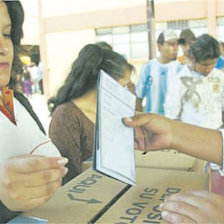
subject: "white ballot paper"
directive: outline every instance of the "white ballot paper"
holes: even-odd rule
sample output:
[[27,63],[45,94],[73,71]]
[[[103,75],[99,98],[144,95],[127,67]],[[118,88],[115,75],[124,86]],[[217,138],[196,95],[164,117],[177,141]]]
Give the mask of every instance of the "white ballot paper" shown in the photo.
[[95,131],[94,159],[93,163],[93,167],[96,171],[100,172],[131,185],[135,185],[136,181],[135,168],[134,141],[134,133],[133,128],[125,126],[122,121],[122,117],[129,117],[134,115],[136,99],[135,95],[122,86],[101,69],[98,84],[98,95]]

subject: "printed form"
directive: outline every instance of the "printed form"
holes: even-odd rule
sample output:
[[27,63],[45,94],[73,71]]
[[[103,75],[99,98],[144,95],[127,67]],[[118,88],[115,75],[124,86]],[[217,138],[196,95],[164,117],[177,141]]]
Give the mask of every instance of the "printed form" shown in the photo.
[[134,133],[133,128],[128,127],[123,124],[122,119],[124,117],[130,117],[134,115],[135,109],[136,97],[132,93],[122,86],[112,78],[108,74],[101,70],[100,79],[98,83],[98,98],[95,131],[95,136],[94,169],[121,181],[133,185],[136,183],[135,168],[134,143]]

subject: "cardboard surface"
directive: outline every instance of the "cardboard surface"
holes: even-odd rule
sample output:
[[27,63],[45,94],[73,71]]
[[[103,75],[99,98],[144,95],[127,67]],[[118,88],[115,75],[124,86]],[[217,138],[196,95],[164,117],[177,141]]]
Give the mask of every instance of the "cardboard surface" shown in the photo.
[[203,174],[192,172],[187,172],[167,170],[160,170],[145,168],[137,168],[137,183],[136,187],[131,187],[113,206],[96,221],[96,223],[118,223],[122,224],[129,223],[163,223],[159,209],[159,205],[163,202],[166,197],[174,193],[177,193],[184,190],[197,190],[208,189],[208,174]]
[[[143,155],[141,151],[135,150],[135,157],[136,167],[143,168],[147,167],[150,168],[162,169],[177,170],[181,171],[198,172],[202,172],[205,162],[205,161],[197,159],[193,157],[178,152],[174,150],[154,151],[148,152],[147,154]],[[82,169],[83,171],[91,167],[92,165],[92,161],[84,161]]]
[[160,169],[167,169],[171,170],[188,171],[199,172],[203,171],[204,161],[195,158],[178,152],[174,150],[154,151],[147,152],[147,154],[143,155],[141,151],[136,150],[135,153],[135,157],[136,167],[144,168],[144,167]]
[[92,161],[84,161],[82,164],[82,172],[92,167]]
[[50,223],[135,223],[162,223],[161,216],[158,207],[163,200],[169,195],[184,190],[199,190],[208,189],[208,174],[160,169],[152,169],[145,167],[147,168],[137,168],[137,186],[131,187],[114,179],[107,177],[90,169],[87,170],[58,190],[52,199],[47,202],[44,206],[35,209],[23,214],[26,217],[32,217],[46,220]]
[[47,202],[44,206],[34,209],[22,215],[27,216],[35,217],[48,220],[48,222],[53,223],[87,223],[93,219],[97,215],[105,209],[109,204],[113,202],[114,198],[127,188],[127,185],[119,181],[109,178],[90,169],[81,174],[58,190],[52,199]]

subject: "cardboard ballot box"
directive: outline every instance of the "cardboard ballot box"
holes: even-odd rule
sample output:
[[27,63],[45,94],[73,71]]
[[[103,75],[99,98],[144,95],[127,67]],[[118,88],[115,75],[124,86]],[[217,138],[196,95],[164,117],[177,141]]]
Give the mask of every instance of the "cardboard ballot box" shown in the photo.
[[194,172],[185,172],[179,171],[143,168],[137,168],[137,185],[132,187],[123,183],[108,177],[89,169],[58,190],[52,199],[47,202],[44,206],[34,209],[22,215],[28,217],[35,217],[41,219],[47,220],[48,223],[145,223],[150,223],[149,220],[157,221],[154,223],[161,223],[161,215],[158,209],[159,204],[169,195],[184,190],[197,190],[208,189],[208,175]]
[[[205,161],[196,158],[179,152],[175,150],[154,151],[150,151],[146,154],[142,154],[142,151],[136,150],[135,151],[135,159],[136,167],[143,168],[151,168],[162,169],[177,170],[181,171],[198,172],[202,172],[205,164]],[[92,161],[85,161],[82,166],[83,166],[82,170],[84,171],[92,166]]]
[[92,161],[84,161],[82,164],[82,172],[92,167]]
[[93,222],[101,211],[102,212],[113,203],[113,201],[126,191],[129,186],[121,182],[108,177],[94,171],[91,169],[89,169],[84,172],[62,187],[56,192],[53,198],[48,201],[45,205],[39,208],[30,211],[23,215],[28,216],[35,217],[47,220],[50,223],[89,223],[93,218]]
[[205,162],[202,160],[197,159],[188,155],[178,152],[175,150],[154,151],[150,151],[146,154],[142,154],[142,151],[135,150],[135,157],[136,167],[140,167],[144,168],[146,167],[150,168],[163,169],[175,170],[184,171],[198,172],[202,172]]
[[164,200],[168,196],[172,194],[177,193],[184,190],[201,190],[203,189],[208,190],[209,185],[209,181],[208,174],[203,174],[191,172],[174,171],[138,168],[137,171],[137,186],[129,189],[113,206],[96,221],[96,223],[140,223],[164,223],[162,220],[161,214],[159,210],[159,206]]

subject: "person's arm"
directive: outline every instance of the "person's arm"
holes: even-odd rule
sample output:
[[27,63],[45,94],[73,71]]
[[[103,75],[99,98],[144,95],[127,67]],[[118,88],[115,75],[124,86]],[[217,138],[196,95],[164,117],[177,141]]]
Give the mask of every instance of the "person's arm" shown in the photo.
[[139,112],[143,112],[142,99],[137,97],[136,100],[136,105],[135,110]]
[[[150,150],[158,150],[168,148],[173,148],[193,156],[220,164],[222,166],[223,157],[222,153],[223,141],[221,132],[216,130],[202,128],[195,126],[168,119],[159,115],[151,114],[144,114],[129,118],[124,119],[125,124],[135,128],[136,143],[138,148],[145,151]],[[182,192],[168,197],[165,202],[160,205],[163,219],[170,223],[224,223],[224,196],[219,195],[208,192],[192,191],[194,192]]]
[[68,169],[63,166],[67,163],[67,159],[62,157],[56,157],[52,158],[40,156],[28,155],[21,155],[19,156],[12,157],[1,163],[0,168],[0,222],[7,222],[16,215],[18,214],[18,211],[25,211],[35,207],[39,206],[47,201],[61,185],[61,179],[66,173]]
[[178,150],[182,152],[198,158],[216,163],[220,165],[222,165],[223,161],[222,160],[222,136],[220,132],[216,130],[203,128],[196,126],[183,123],[176,121],[172,124],[173,140],[173,144],[171,147]]
[[137,83],[135,87],[135,94],[137,98],[136,101],[136,111],[138,111],[142,112],[143,111],[142,102],[142,101],[146,94],[146,82],[147,76],[149,73],[149,66],[151,66],[148,63],[144,64],[141,68],[139,78]]
[[223,161],[222,154],[222,136],[220,131],[198,127],[196,126],[169,119],[159,115],[153,114],[144,114],[135,116],[131,119],[124,119],[125,124],[129,126],[135,127],[135,136],[136,148],[144,151],[153,150],[159,150],[169,148],[175,149],[181,152],[198,158],[216,163],[222,165]]
[[81,173],[82,169],[82,159],[81,142],[80,138],[81,132],[78,119],[74,113],[73,117],[70,110],[62,105],[55,110],[52,116],[52,119],[49,128],[49,136],[53,142],[60,152],[62,156],[66,157],[69,161],[67,165],[65,166],[67,166],[69,170],[67,174],[63,179],[63,184],[67,183],[69,181]]
[[[158,150],[168,148],[176,149],[184,153],[222,165],[223,157],[222,153],[223,141],[221,132],[216,130],[202,128],[195,126],[171,120],[156,114],[144,114],[129,118],[125,118],[124,123],[135,128],[135,135],[136,147],[144,151],[151,150]],[[197,191],[191,192],[182,192],[168,197],[165,202],[160,205],[163,219],[170,223],[224,223],[224,196],[219,195],[204,191],[203,192]]]

